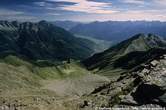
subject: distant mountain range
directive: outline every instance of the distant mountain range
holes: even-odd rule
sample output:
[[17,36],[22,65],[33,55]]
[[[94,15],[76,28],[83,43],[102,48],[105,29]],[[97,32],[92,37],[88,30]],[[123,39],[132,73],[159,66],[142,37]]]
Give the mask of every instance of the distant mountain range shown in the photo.
[[63,29],[45,21],[41,21],[37,23],[28,22],[20,23],[16,21],[11,22],[5,21],[0,21],[0,55],[13,54],[23,56],[31,59],[40,60],[65,60],[69,58],[74,59],[82,59],[86,58],[92,54],[94,53],[93,47],[94,43],[88,40],[74,37],[71,33]]
[[166,22],[155,21],[149,22],[151,21],[108,21],[104,22],[93,22],[85,24],[79,24],[74,27],[70,29],[70,33],[71,32],[74,34],[90,37],[96,38],[98,39],[107,40],[111,41],[115,43],[122,41],[129,38],[134,35],[140,33],[149,34],[147,33],[152,33],[156,35],[161,36],[166,38],[166,30],[165,32],[166,26]]

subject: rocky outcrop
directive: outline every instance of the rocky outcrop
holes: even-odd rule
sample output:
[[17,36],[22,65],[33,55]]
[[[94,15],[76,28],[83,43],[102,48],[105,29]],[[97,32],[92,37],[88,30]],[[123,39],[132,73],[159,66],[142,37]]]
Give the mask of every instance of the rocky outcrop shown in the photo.
[[134,69],[130,72],[128,74],[124,74],[120,76],[118,80],[110,83],[109,85],[98,88],[97,91],[94,92],[88,96],[83,97],[87,102],[91,102],[88,106],[92,107],[90,108],[97,107],[148,107],[165,107],[166,103],[166,55],[160,55],[156,57],[154,57],[154,59],[142,64],[138,67]]
[[[165,96],[166,92],[166,83],[165,85],[166,79],[165,81],[166,73],[166,56],[164,55],[163,55],[157,60],[153,60],[150,62],[144,65],[142,70],[138,71],[132,73],[134,77],[140,77],[141,79],[141,80],[140,84],[135,87],[128,95],[126,95],[122,101],[122,104],[126,104],[131,105],[136,104],[131,102],[136,102],[137,105],[142,106],[140,105],[154,104],[162,106],[165,106],[166,104]],[[133,100],[129,102],[128,100]]]

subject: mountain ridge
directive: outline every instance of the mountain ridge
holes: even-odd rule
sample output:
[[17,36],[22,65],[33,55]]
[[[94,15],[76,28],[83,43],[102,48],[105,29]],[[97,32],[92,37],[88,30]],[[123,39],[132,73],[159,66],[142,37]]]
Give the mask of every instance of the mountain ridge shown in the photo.
[[[151,49],[153,52],[153,49],[165,49],[166,47],[166,42],[163,38],[155,36],[156,35],[150,34],[146,35],[142,34],[137,34],[131,38],[124,41],[110,48],[103,52],[96,54],[95,54],[89,58],[83,61],[83,63],[87,68],[88,69],[92,71],[94,70],[97,73],[101,73],[102,75],[102,71],[106,71],[104,73],[108,75],[110,74],[110,76],[113,72],[111,73],[112,70],[114,70],[118,69],[119,72],[117,73],[125,72],[126,70],[134,68],[134,66],[131,67],[133,68],[124,69],[121,64],[121,66],[120,67],[120,62],[125,65],[126,63],[126,67],[128,65],[129,61],[139,61],[140,59],[140,63],[137,65],[141,64],[141,60],[143,62],[141,59],[141,55],[140,54],[144,55],[145,54],[151,52]],[[134,59],[132,60],[130,59],[133,59],[128,57],[131,56],[131,54]],[[122,59],[124,59],[126,58],[125,62],[124,63]],[[133,52],[138,53],[132,55]],[[148,60],[148,57],[146,57],[147,59],[145,60]],[[136,64],[135,66],[137,66]],[[150,59],[150,56],[149,57]]]
[[56,26],[52,24],[45,21],[41,21],[37,23],[27,22],[20,23],[16,21],[11,22],[5,21],[0,21],[0,36],[1,40],[0,43],[0,48],[1,54],[4,53],[14,53],[22,55],[32,59],[55,60],[65,60],[69,58],[76,59],[80,60],[85,58],[94,53],[94,51],[92,47],[93,46],[93,42],[83,39],[74,37],[72,34],[62,28]]
[[138,33],[146,33],[144,34],[152,33],[156,35],[166,37],[166,34],[164,30],[166,27],[166,22],[154,21],[119,21],[109,21],[101,22],[95,21],[97,22],[93,22],[85,24],[78,24],[69,31],[75,34],[92,37],[99,39],[113,41],[111,42],[117,43],[129,38],[132,36],[133,36]]

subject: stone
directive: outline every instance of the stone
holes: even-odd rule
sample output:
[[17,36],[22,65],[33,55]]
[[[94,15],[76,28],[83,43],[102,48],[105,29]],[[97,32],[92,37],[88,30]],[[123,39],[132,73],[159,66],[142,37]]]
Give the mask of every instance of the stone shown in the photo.
[[152,66],[157,66],[158,63],[160,63],[156,60],[154,60],[151,62]]
[[130,94],[126,95],[121,101],[121,103],[125,104],[136,105],[137,103]]

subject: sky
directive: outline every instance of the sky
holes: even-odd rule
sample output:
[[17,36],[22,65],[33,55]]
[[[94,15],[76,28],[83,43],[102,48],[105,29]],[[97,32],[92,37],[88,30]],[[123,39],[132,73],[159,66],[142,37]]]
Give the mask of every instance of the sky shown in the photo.
[[105,21],[109,20],[118,21],[124,21],[133,20],[131,21],[140,20],[155,21],[157,20],[162,21],[166,21],[166,0],[0,0],[0,20],[9,20],[14,21],[12,20],[25,21],[34,21],[45,20],[50,21],[63,20],[61,21],[68,20],[85,22],[94,21]]

